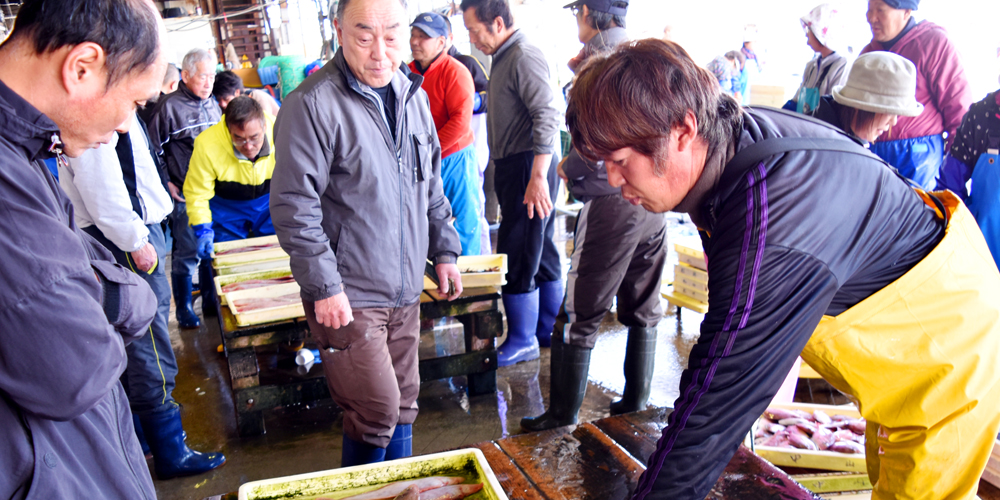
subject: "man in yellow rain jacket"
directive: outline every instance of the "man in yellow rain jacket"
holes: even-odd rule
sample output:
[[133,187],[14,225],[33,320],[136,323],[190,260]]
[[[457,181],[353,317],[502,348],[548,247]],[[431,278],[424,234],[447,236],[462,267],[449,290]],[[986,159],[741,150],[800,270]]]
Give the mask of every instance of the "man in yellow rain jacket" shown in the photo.
[[[709,308],[681,379],[679,395],[662,436],[633,495],[637,499],[704,500],[749,429],[766,408],[799,354],[832,385],[852,398],[868,422],[865,451],[873,499],[973,499],[1000,426],[1000,275],[973,216],[951,192],[926,193],[911,188],[904,178],[844,133],[804,116],[771,109],[743,109],[731,97],[722,95],[712,75],[697,66],[680,46],[656,39],[624,45],[608,56],[594,56],[576,78],[566,115],[574,145],[585,156],[604,160],[610,185],[621,188],[623,198],[652,212],[685,212],[701,228],[709,272]],[[776,498],[782,485],[772,484]]]
[[[274,170],[273,139],[272,131],[274,118],[264,112],[259,103],[248,97],[238,97],[229,102],[222,120],[204,131],[196,139],[183,189],[190,224],[198,240],[197,246],[199,259],[210,259],[214,242],[228,241],[275,234],[269,211],[270,181]],[[213,301],[205,296],[204,305]],[[200,276],[202,280],[211,278]]]

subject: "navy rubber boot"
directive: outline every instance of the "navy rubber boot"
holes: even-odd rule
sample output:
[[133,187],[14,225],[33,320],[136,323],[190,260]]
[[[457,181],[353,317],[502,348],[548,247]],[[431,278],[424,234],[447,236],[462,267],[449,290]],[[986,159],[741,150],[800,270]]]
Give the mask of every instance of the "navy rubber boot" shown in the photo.
[[538,319],[538,304],[539,290],[521,294],[503,293],[502,298],[507,318],[507,337],[505,341],[498,349],[498,366],[508,366],[519,362],[537,359],[540,355],[536,331]]
[[383,462],[386,457],[386,449],[382,448],[362,442],[353,440],[345,434],[343,437],[342,456],[341,467],[346,467],[365,464]]
[[397,424],[390,442],[385,451],[385,460],[391,460],[409,457],[412,455],[412,424]]
[[140,417],[141,424],[154,458],[154,469],[158,479],[163,479],[200,474],[222,466],[226,460],[225,456],[221,453],[202,453],[189,449],[184,441],[185,435],[182,426],[179,408],[175,407],[170,410]]
[[175,314],[179,327],[186,329],[195,329],[201,327],[201,322],[192,307],[192,276],[172,275],[172,281],[173,295],[175,303]]
[[624,369],[626,384],[621,398],[610,403],[610,415],[616,415],[638,411],[645,409],[651,392],[651,382],[654,370],[657,333],[657,327],[646,328],[632,327],[628,332]]
[[562,306],[564,297],[564,286],[562,280],[551,281],[553,282],[538,283],[539,297],[539,305],[538,320],[536,330],[536,336],[541,347],[550,347],[551,343],[551,337],[556,318]]
[[211,263],[206,260],[199,263],[199,285],[200,295],[202,299],[202,307],[203,317],[207,318],[212,317],[217,317],[218,313],[218,300],[211,272]]
[[146,459],[152,458],[151,450],[145,438],[141,423],[137,415],[133,414],[133,419],[134,429],[136,434],[143,453]]

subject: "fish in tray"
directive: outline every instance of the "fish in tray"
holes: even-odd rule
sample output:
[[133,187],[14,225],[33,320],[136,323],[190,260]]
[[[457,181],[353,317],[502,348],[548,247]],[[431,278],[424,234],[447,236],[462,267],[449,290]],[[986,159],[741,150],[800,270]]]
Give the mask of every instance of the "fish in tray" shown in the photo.
[[[483,484],[458,484],[464,482],[464,477],[435,476],[420,479],[394,482],[372,491],[348,497],[340,500],[461,500],[483,489]],[[323,498],[319,498],[316,500],[330,500]]]
[[262,279],[255,279],[232,283],[222,286],[223,293],[227,293],[241,290],[245,290],[286,283],[290,283],[294,281],[294,277],[290,276],[285,276],[285,277]]
[[287,306],[297,304],[301,302],[301,297],[298,291],[293,293],[272,297],[252,298],[240,299],[233,301],[232,305],[238,314],[243,314],[252,311]]
[[821,410],[816,410],[812,413],[802,410],[790,410],[779,408],[768,408],[758,425],[753,439],[756,445],[773,447],[828,451],[850,454],[863,454],[866,423],[863,418],[857,419],[844,415],[829,415]]
[[232,255],[270,249],[280,248],[280,244],[276,242],[275,243],[271,243],[259,245],[254,245],[234,248],[217,252],[215,252],[215,256]]

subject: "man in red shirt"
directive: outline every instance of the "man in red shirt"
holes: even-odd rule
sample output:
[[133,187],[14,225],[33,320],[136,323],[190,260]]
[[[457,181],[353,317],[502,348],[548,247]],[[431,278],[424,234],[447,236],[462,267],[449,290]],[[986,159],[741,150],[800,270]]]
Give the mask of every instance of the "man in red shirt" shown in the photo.
[[490,249],[482,249],[480,242],[481,229],[479,224],[478,201],[478,166],[471,123],[475,92],[472,76],[465,66],[445,52],[448,32],[445,19],[437,13],[424,13],[418,15],[411,25],[410,46],[414,61],[409,64],[411,70],[423,76],[422,88],[428,95],[431,113],[437,130],[441,148],[441,174],[445,194],[451,204],[455,219],[454,226],[459,234],[463,255],[478,255],[483,252],[490,253]]

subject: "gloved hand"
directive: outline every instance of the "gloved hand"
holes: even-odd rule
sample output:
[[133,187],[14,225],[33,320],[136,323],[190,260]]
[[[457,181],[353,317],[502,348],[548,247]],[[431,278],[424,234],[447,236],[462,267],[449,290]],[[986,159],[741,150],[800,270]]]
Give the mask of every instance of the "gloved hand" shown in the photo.
[[484,104],[484,96],[478,92],[474,92],[473,112],[476,113],[481,111]]
[[197,255],[200,259],[207,260],[211,258],[214,247],[214,232],[211,227],[211,223],[206,223],[202,224],[191,226],[197,238]]

